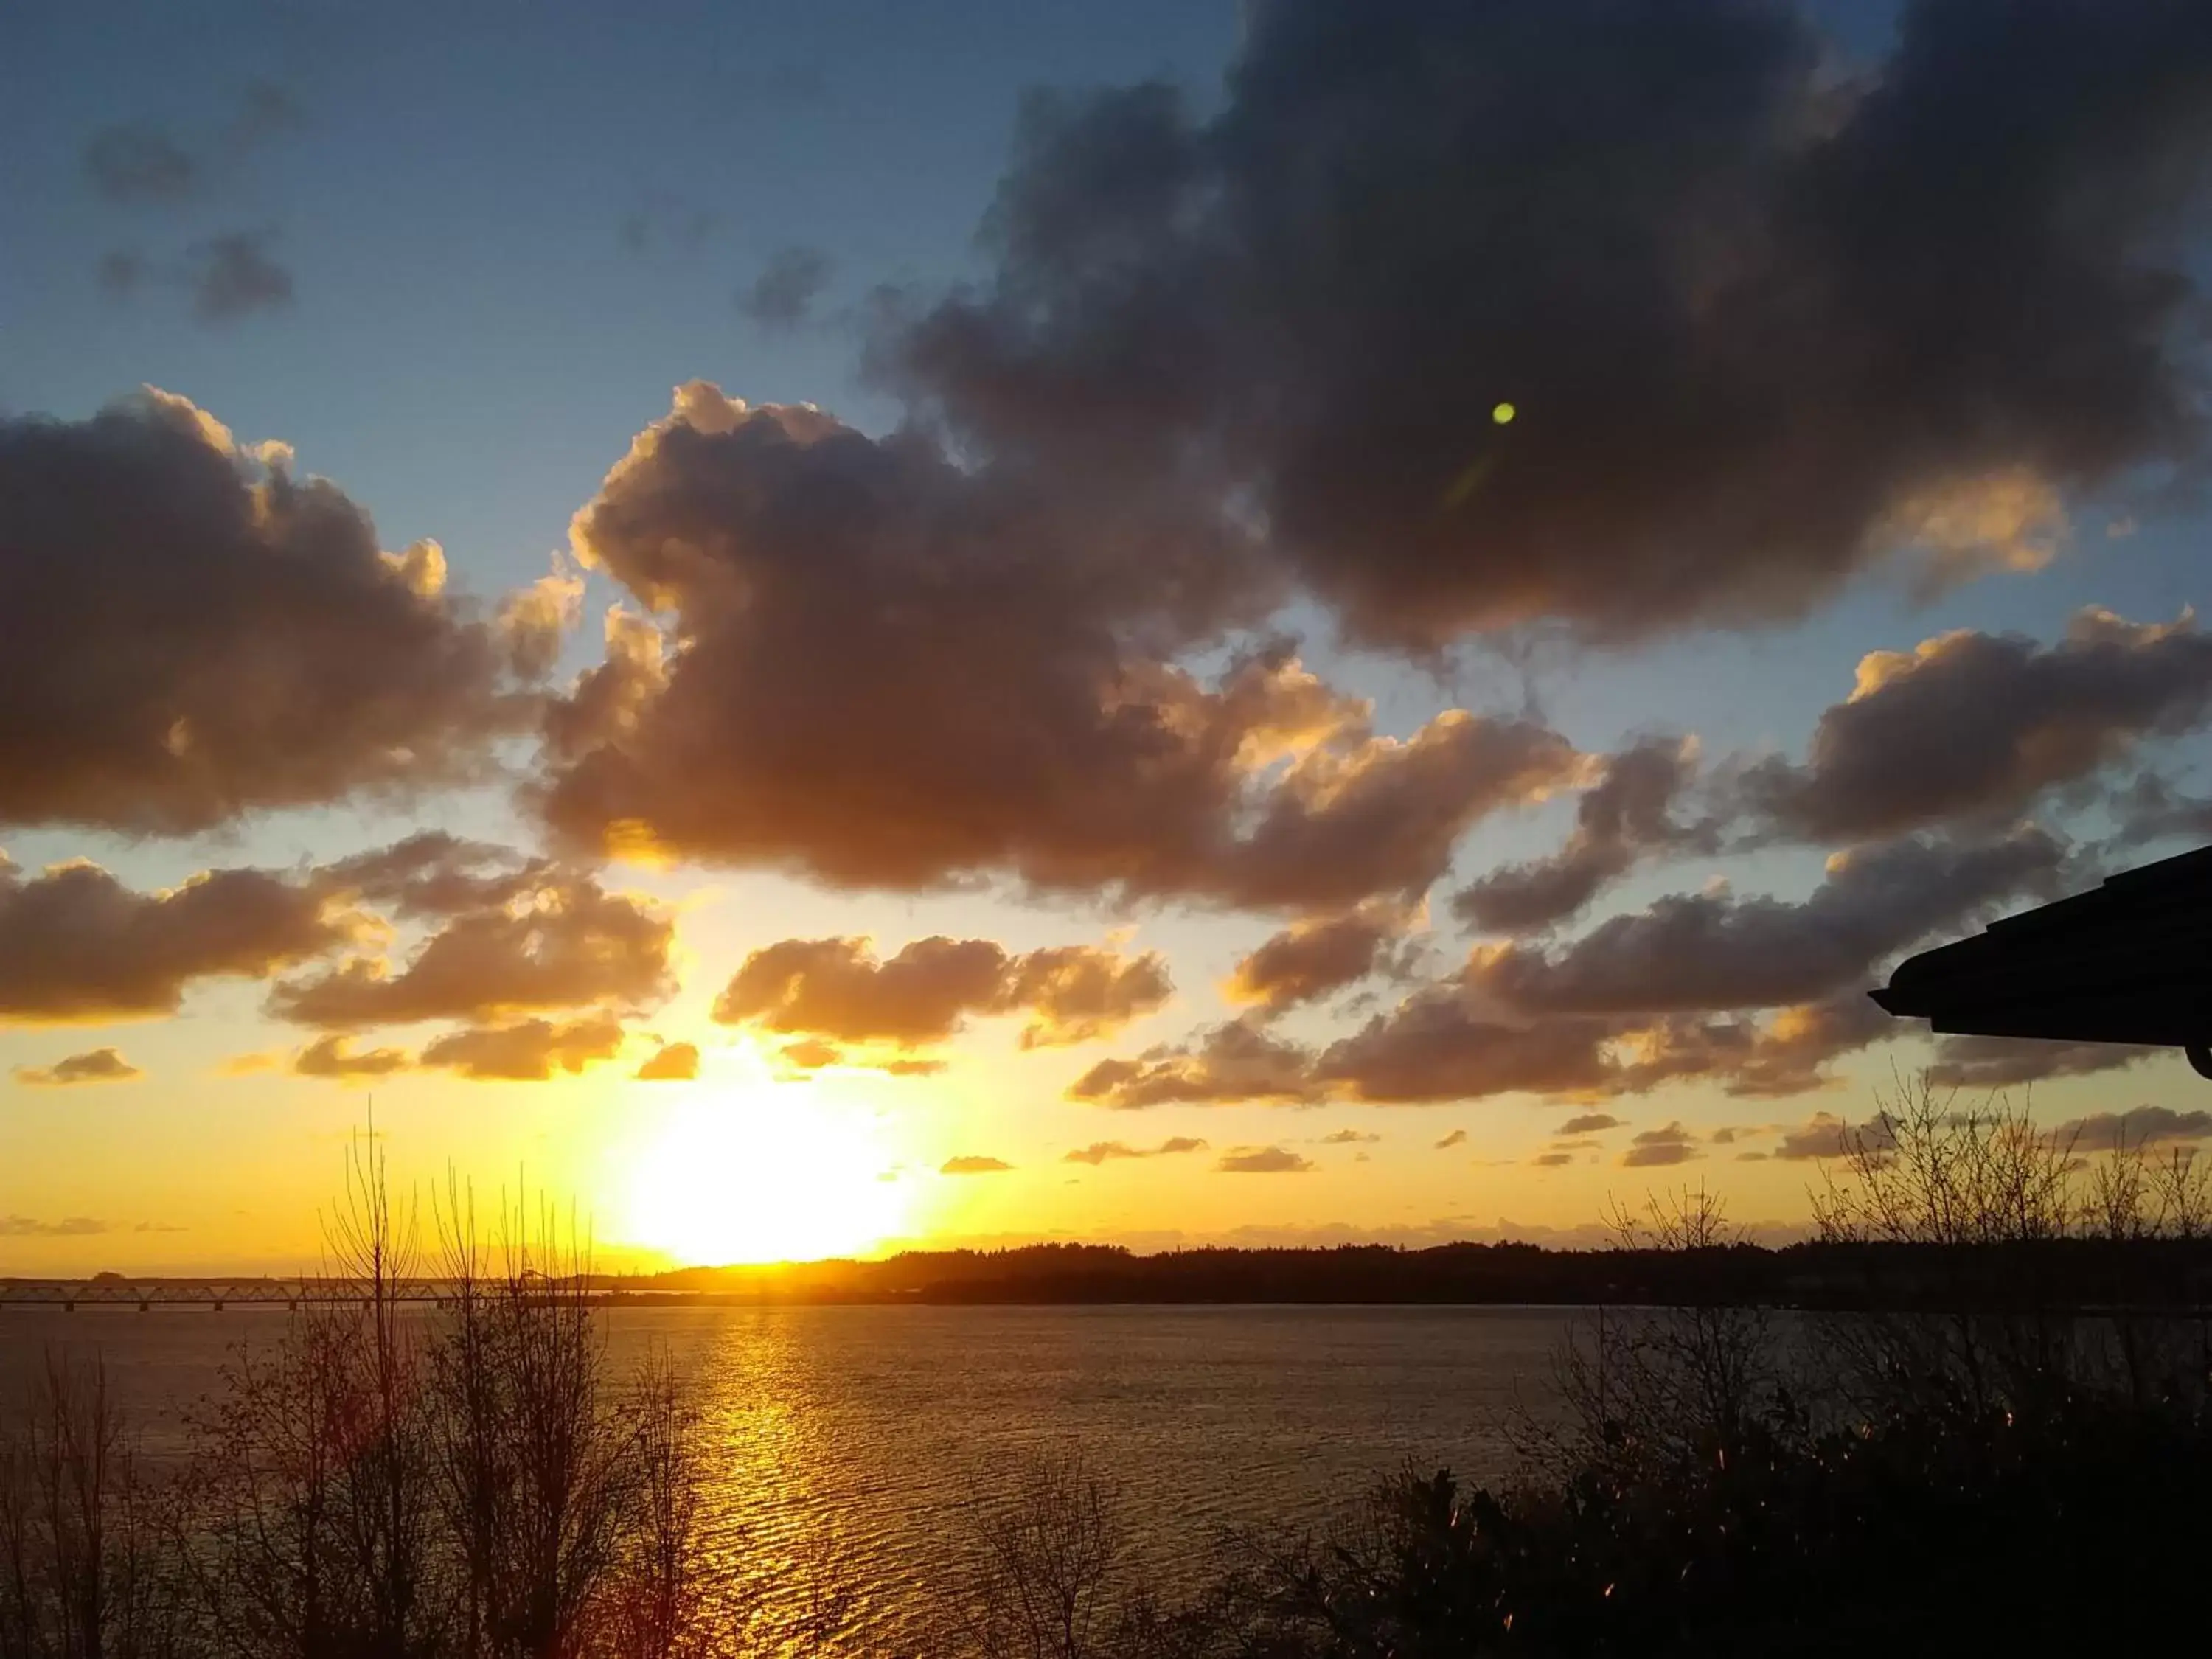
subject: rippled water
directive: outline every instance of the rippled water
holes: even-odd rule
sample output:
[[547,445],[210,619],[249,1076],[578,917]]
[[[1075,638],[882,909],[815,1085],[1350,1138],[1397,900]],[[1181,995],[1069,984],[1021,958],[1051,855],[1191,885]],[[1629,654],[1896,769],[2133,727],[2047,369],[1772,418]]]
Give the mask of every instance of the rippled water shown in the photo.
[[[853,1601],[856,1652],[896,1650],[916,1602],[912,1586],[957,1572],[973,1537],[977,1506],[996,1501],[1029,1449],[1074,1443],[1118,1487],[1145,1552],[1166,1574],[1189,1571],[1222,1527],[1316,1522],[1407,1458],[1484,1480],[1508,1466],[1500,1420],[1519,1402],[1540,1409],[1549,1399],[1549,1358],[1569,1316],[1552,1310],[1397,1308],[837,1308],[610,1310],[611,1355],[619,1367],[661,1344],[698,1380],[712,1448],[708,1522],[716,1544],[757,1576],[771,1613],[804,1601],[831,1579]],[[0,1310],[0,1389],[53,1344],[103,1349],[115,1388],[147,1429],[152,1450],[174,1445],[179,1407],[210,1388],[228,1345],[274,1337],[283,1316],[262,1312],[61,1313]]]

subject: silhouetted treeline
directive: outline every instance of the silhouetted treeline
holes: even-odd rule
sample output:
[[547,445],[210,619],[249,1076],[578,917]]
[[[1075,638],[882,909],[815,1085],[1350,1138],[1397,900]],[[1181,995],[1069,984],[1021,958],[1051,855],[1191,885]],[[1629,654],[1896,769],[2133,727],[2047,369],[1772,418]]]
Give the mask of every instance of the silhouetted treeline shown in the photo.
[[623,1291],[655,1296],[816,1303],[915,1302],[941,1304],[1289,1304],[1625,1305],[1717,1300],[1831,1309],[1886,1305],[1969,1285],[1994,1304],[2027,1294],[2086,1309],[2124,1300],[2140,1306],[2185,1307],[2212,1300],[2212,1237],[2064,1237],[1967,1243],[1815,1240],[1771,1249],[1743,1241],[1693,1254],[1632,1247],[1568,1252],[1521,1243],[1456,1243],[1415,1249],[1364,1244],[1319,1249],[1197,1249],[1143,1255],[1110,1246],[1047,1244],[994,1251],[908,1252],[879,1261],[822,1262],[789,1269],[691,1269],[620,1284]]

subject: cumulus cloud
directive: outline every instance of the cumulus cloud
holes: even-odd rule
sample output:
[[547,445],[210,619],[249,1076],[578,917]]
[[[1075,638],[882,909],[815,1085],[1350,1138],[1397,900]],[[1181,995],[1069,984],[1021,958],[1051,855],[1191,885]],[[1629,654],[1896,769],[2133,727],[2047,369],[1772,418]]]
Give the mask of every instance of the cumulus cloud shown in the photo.
[[2156,1105],[2146,1105],[2119,1113],[2100,1113],[2062,1122],[2051,1132],[2054,1144],[2083,1152],[2119,1150],[2212,1139],[2212,1113],[2202,1109],[2180,1112]]
[[962,1155],[948,1158],[939,1168],[939,1174],[945,1176],[963,1176],[988,1174],[1010,1171],[1014,1166],[995,1157],[971,1155]]
[[380,550],[368,514],[330,482],[295,476],[279,447],[243,451],[220,424],[183,398],[149,391],[82,422],[0,417],[0,823],[75,825],[136,834],[192,834],[263,811],[464,780],[481,771],[485,741],[523,720],[495,632],[445,591],[443,555],[430,543],[394,556]]
[[425,1046],[418,1061],[422,1067],[450,1069],[471,1080],[544,1081],[556,1070],[573,1074],[616,1055],[624,1037],[619,1020],[605,1015],[558,1023],[538,1018],[498,1026],[469,1027],[438,1036]]
[[2156,1048],[2125,1044],[2056,1041],[1987,1036],[1948,1035],[1938,1039],[1934,1060],[1923,1070],[1927,1083],[1937,1088],[1998,1089],[2069,1076],[2085,1075],[2125,1068],[2163,1052]]
[[1612,1072],[1604,1049],[1612,1032],[1602,1021],[1571,1018],[1520,1024],[1485,1018],[1450,988],[1435,988],[1418,993],[1322,1052],[1315,1069],[1319,1080],[1359,1100],[1398,1103],[1441,1103],[1523,1091],[1540,1094],[1571,1093],[1602,1087]]
[[145,1075],[140,1068],[128,1062],[116,1048],[105,1047],[70,1055],[45,1067],[18,1066],[13,1073],[19,1082],[31,1086],[62,1086],[135,1080]]
[[1216,1162],[1216,1171],[1226,1173],[1304,1173],[1318,1167],[1301,1154],[1277,1146],[1261,1147],[1239,1147],[1226,1152]]
[[2161,840],[2185,839],[2200,842],[2212,840],[2212,799],[2187,794],[2176,788],[2170,781],[2152,773],[2143,773],[2113,797],[2110,805],[2118,823],[2117,840],[2124,847],[2138,847]]
[[2191,730],[2212,713],[2212,641],[2187,614],[2172,624],[2136,624],[2094,608],[2077,614],[2061,642],[2047,647],[2026,636],[1958,630],[1924,641],[1911,652],[1876,652],[1862,659],[1851,697],[1822,713],[1802,766],[1772,759],[1751,768],[1741,780],[1745,802],[1783,834],[1818,841],[1858,841],[1951,821],[1982,821],[2020,811],[2045,790],[2091,775],[2148,738]]
[[1248,1102],[1299,1104],[1318,1102],[1322,1093],[1312,1075],[1312,1055],[1301,1047],[1276,1038],[1255,1023],[1233,1020],[1207,1030],[1189,1044],[1157,1046],[1133,1060],[1109,1059],[1094,1065],[1068,1088],[1068,1098],[1121,1110],[1176,1103],[1232,1103]]
[[2063,495],[2200,452],[2188,228],[2211,138],[2200,115],[2212,83],[2212,17],[2188,5],[1909,6],[1887,56],[1846,85],[1803,8],[1717,0],[1628,9],[1601,0],[1515,6],[1370,7],[1280,0],[1251,12],[1221,105],[1203,113],[1162,83],[1030,100],[985,235],[994,262],[984,282],[885,330],[876,371],[977,454],[1088,485],[1186,475],[1189,511],[1256,514],[1279,556],[1364,637],[1431,646],[1461,632],[1560,617],[1600,635],[1796,614],[1905,543],[1939,578],[2046,560]]
[[1368,1145],[1378,1143],[1382,1138],[1380,1134],[1347,1127],[1332,1133],[1321,1138],[1321,1143],[1324,1145]]
[[2025,828],[1983,845],[1911,836],[1834,855],[1820,884],[1802,902],[1708,891],[1668,896],[1642,911],[1613,916],[1564,949],[1549,952],[1518,943],[1477,951],[1466,971],[1468,981],[1505,1005],[1533,1013],[1640,1013],[1761,1007],[1810,1001],[1866,981],[1880,961],[1934,934],[1961,927],[2005,899],[2051,890],[2065,849],[2041,830]]
[[1593,1133],[1622,1127],[1622,1120],[1603,1112],[1577,1114],[1561,1124],[1558,1132],[1562,1137]]
[[1574,1161],[1574,1152],[1560,1150],[1553,1150],[1538,1153],[1529,1160],[1533,1165],[1539,1168],[1556,1168],[1569,1165]]
[[410,1068],[413,1062],[404,1051],[391,1048],[358,1049],[341,1033],[331,1033],[307,1045],[292,1056],[290,1070],[296,1075],[337,1081],[390,1075]]
[[1406,738],[1376,734],[1369,706],[1318,683],[1283,645],[1240,653],[1208,680],[1170,659],[1239,613],[1240,532],[1187,534],[1160,520],[1140,484],[1066,499],[1012,470],[958,466],[913,431],[878,441],[808,408],[749,406],[698,383],[679,389],[675,412],[640,435],[571,531],[577,554],[629,588],[645,613],[616,612],[607,656],[550,715],[542,808],[557,833],[597,850],[790,867],[837,885],[909,889],[1001,873],[1038,889],[1189,896],[1309,913],[1423,890],[1442,872],[1461,833],[1487,813],[1538,796],[1574,775],[1580,759],[1558,735],[1529,723],[1448,710]]
[[636,1008],[659,1001],[673,988],[669,962],[674,922],[658,908],[642,900],[606,891],[592,876],[549,870],[517,897],[455,915],[429,936],[395,974],[382,958],[358,957],[318,975],[279,982],[268,998],[271,1013],[295,1023],[341,1029],[447,1019],[477,1021],[509,1014],[592,1007]]
[[1464,1129],[1455,1129],[1434,1143],[1434,1149],[1438,1151],[1448,1150],[1465,1143],[1468,1138]]
[[137,893],[89,862],[60,865],[29,878],[0,858],[0,1024],[78,1024],[175,1013],[191,984],[211,977],[264,978],[282,967],[326,955],[354,938],[357,921],[333,907],[313,886],[252,868],[205,872],[165,892]]
[[818,248],[794,245],[772,253],[751,284],[739,295],[738,307],[744,314],[764,329],[786,330],[795,328],[808,321],[814,304],[830,283],[833,267],[828,255]]
[[1784,1128],[1770,1157],[1789,1161],[1811,1161],[1856,1156],[1861,1151],[1877,1155],[1894,1146],[1891,1121],[1881,1114],[1856,1127],[1844,1118],[1826,1113],[1817,1113],[1803,1125]]
[[994,941],[931,937],[909,943],[888,959],[878,959],[866,939],[788,939],[751,953],[717,1000],[713,1016],[722,1024],[749,1024],[771,1031],[809,1034],[831,1043],[882,1042],[913,1048],[943,1040],[960,1030],[970,1015],[1027,1014],[1024,1048],[1073,1045],[1105,1035],[1164,1005],[1173,993],[1164,959],[1151,951],[1133,957],[1102,946],[1048,947],[1015,957]]
[[1070,1150],[1063,1155],[1063,1162],[1097,1167],[1107,1162],[1175,1155],[1204,1149],[1207,1144],[1202,1139],[1188,1137],[1172,1137],[1151,1148],[1133,1147],[1119,1141],[1097,1141],[1085,1147]]
[[1676,823],[1669,810],[1693,778],[1697,748],[1692,738],[1651,737],[1607,758],[1601,776],[1578,799],[1575,828],[1559,852],[1547,858],[1495,870],[1461,890],[1451,900],[1454,914],[1485,932],[1516,933],[1536,931],[1570,918],[1650,851],[1710,842],[1710,830]]
[[1638,1133],[1619,1161],[1626,1168],[1668,1167],[1691,1161],[1701,1156],[1696,1145],[1696,1138],[1677,1121],[1663,1127]]
[[1268,1015],[1323,999],[1383,967],[1388,946],[1401,935],[1405,924],[1401,914],[1387,907],[1371,905],[1341,915],[1300,920],[1267,939],[1238,963],[1225,991],[1231,1001],[1255,1006]]
[[699,1065],[699,1051],[695,1044],[686,1042],[677,1042],[665,1044],[641,1065],[634,1075],[639,1081],[689,1081],[696,1079]]
[[342,859],[318,868],[318,880],[330,891],[349,896],[404,919],[453,916],[465,912],[498,908],[518,899],[544,877],[549,866],[501,845],[462,838],[440,830],[416,833],[388,846]]
[[1884,1038],[1907,1032],[1856,988],[1820,1000],[1782,1008],[1765,1018],[1670,1014],[1625,1035],[1621,1085],[1637,1093],[1677,1079],[1705,1079],[1720,1082],[1728,1094],[1740,1097],[1780,1097],[1829,1086],[1828,1064]]

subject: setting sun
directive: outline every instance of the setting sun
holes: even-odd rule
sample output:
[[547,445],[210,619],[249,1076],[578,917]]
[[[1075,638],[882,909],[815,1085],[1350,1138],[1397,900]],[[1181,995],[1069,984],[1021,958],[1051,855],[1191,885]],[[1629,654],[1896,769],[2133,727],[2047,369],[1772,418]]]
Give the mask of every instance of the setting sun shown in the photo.
[[685,1263],[724,1264],[811,1260],[864,1254],[902,1228],[907,1183],[886,1177],[891,1159],[865,1123],[854,1121],[823,1103],[812,1086],[763,1081],[732,1088],[699,1085],[668,1113],[659,1133],[644,1145],[634,1165],[627,1194],[625,1237]]

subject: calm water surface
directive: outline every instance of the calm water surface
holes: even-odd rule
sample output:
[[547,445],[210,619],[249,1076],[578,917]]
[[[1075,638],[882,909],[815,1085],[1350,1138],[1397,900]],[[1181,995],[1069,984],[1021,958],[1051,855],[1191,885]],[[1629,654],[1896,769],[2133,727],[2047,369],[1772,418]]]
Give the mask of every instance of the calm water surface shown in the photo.
[[[1504,1474],[1510,1460],[1500,1425],[1518,1402],[1540,1410],[1550,1401],[1549,1358],[1571,1316],[1553,1310],[1354,1308],[838,1308],[609,1310],[611,1358],[620,1369],[660,1346],[697,1379],[711,1446],[708,1522],[715,1545],[748,1564],[772,1610],[813,1594],[830,1572],[855,1606],[856,1651],[892,1651],[915,1601],[909,1586],[957,1571],[972,1539],[978,1506],[995,1502],[1025,1452],[1074,1443],[1119,1488],[1144,1550],[1170,1577],[1200,1559],[1218,1530],[1265,1519],[1317,1524],[1378,1474],[1409,1458],[1483,1480]],[[115,1385],[156,1454],[176,1449],[182,1407],[210,1389],[229,1346],[274,1340],[285,1316],[266,1311],[59,1312],[0,1309],[0,1387],[11,1392],[50,1345],[103,1351]]]

